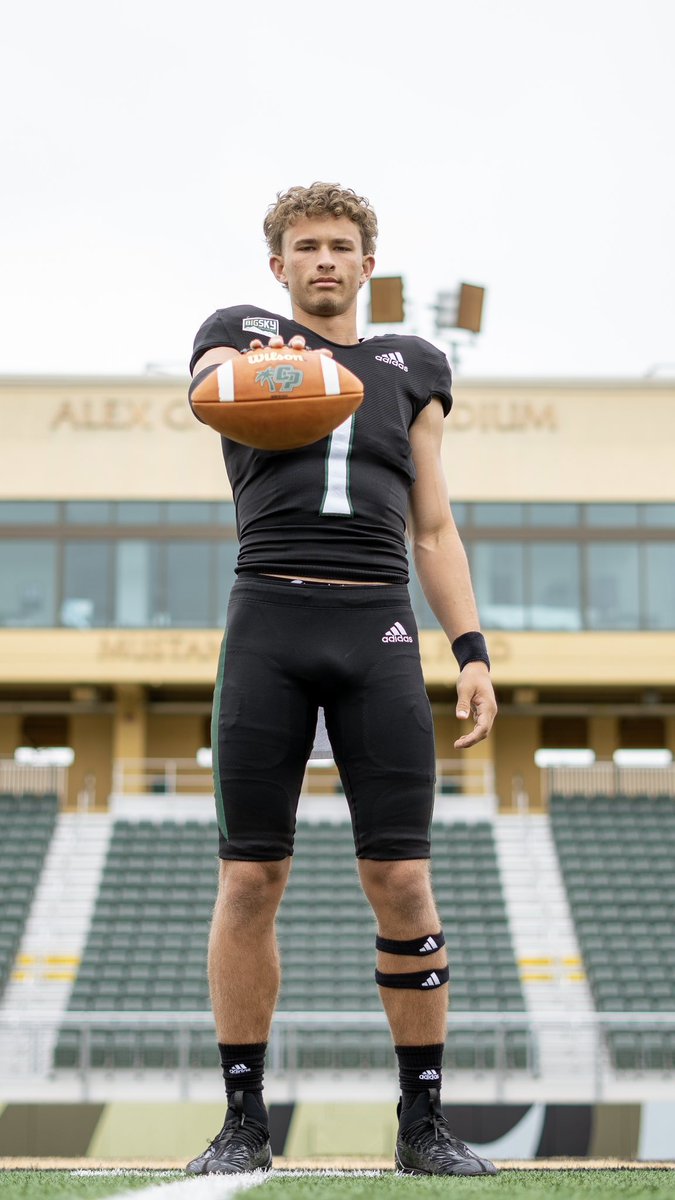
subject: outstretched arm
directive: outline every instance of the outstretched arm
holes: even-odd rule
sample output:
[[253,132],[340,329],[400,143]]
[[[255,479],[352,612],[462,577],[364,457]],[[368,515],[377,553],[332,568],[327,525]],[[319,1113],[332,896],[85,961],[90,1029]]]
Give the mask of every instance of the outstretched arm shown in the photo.
[[[471,582],[467,557],[452,516],[441,458],[443,412],[440,402],[432,399],[415,420],[409,432],[417,479],[410,492],[409,523],[415,565],[425,596],[450,641],[454,642],[462,634],[480,629],[478,613]],[[459,719],[474,718],[474,729],[454,742],[456,748],[466,748],[484,739],[489,733],[496,715],[497,707],[488,668],[483,662],[468,662],[460,673],[457,683],[458,700],[456,712]]]

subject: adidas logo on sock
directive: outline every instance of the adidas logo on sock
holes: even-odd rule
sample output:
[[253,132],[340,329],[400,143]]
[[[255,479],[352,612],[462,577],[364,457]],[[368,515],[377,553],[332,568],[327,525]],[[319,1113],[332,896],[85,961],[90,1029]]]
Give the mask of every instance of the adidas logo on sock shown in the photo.
[[427,978],[421,985],[422,989],[429,988],[433,988],[441,986],[441,982],[436,972],[432,972]]
[[409,368],[405,365],[403,357],[400,352],[396,351],[397,352],[388,352],[384,354],[376,356],[376,361],[382,362],[389,365],[393,365],[402,370],[408,372]]
[[420,954],[425,954],[430,953],[437,950],[438,946],[433,937],[428,937],[426,941],[419,951]]
[[227,1070],[230,1075],[239,1075],[245,1073],[249,1073],[250,1069],[247,1065],[239,1063],[241,1064],[236,1064],[232,1067]]
[[420,1081],[437,1081],[440,1079],[440,1075],[437,1070],[432,1068],[424,1071],[418,1077]]
[[387,632],[382,638],[382,642],[386,643],[397,642],[402,642],[413,643],[413,638],[407,634],[405,629],[400,622],[396,622]]

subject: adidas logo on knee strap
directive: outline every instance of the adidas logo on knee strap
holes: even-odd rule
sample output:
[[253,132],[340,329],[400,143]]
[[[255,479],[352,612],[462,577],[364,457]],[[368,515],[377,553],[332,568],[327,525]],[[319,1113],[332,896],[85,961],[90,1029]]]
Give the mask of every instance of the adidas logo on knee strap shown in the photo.
[[434,953],[445,945],[444,932],[441,930],[437,933],[410,940],[398,940],[386,939],[377,934],[376,939],[376,950],[391,954],[409,956],[421,956]]
[[[376,983],[382,987],[428,990],[440,987],[449,982],[449,968],[445,966],[419,972],[399,973],[387,973],[375,970]],[[445,945],[444,932],[441,930],[437,933],[410,940],[400,940],[386,939],[377,934],[376,947],[378,951],[401,956],[416,957],[435,953]]]
[[449,982],[449,970],[447,966],[428,971],[395,974],[391,973],[383,973],[376,969],[375,978],[378,985],[384,987],[419,990],[431,990],[442,986]]

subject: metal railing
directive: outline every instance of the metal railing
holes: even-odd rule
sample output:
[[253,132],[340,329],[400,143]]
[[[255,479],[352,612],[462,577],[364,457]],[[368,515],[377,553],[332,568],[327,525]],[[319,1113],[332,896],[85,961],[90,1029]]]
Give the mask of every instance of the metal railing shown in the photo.
[[547,797],[555,793],[565,796],[577,794],[588,795],[603,794],[609,796],[621,794],[628,796],[646,795],[651,797],[659,795],[675,796],[675,764],[656,767],[622,767],[611,761],[601,761],[585,767],[564,766],[550,767],[543,772]]
[[12,759],[0,759],[0,792],[17,794],[32,794],[40,797],[55,793],[61,803],[66,793],[68,774],[68,767],[49,765],[34,765],[18,763]]
[[[116,794],[186,794],[197,793],[212,794],[213,789],[211,765],[206,762],[202,765],[194,758],[143,758],[139,759],[117,759],[113,765],[112,791]],[[437,789],[439,794],[467,794],[489,796],[494,795],[494,768],[491,762],[468,763],[459,759],[438,759],[436,763]],[[338,780],[336,768],[327,771],[325,765],[314,765],[310,759],[303,781],[302,792],[321,792],[321,782],[325,781],[325,791],[332,794],[335,790]]]
[[436,789],[439,794],[461,794],[477,796],[495,796],[495,773],[493,764],[490,760],[476,761],[457,759],[436,759]]
[[[675,1012],[468,1012],[450,1012],[445,1067],[454,1074],[464,1069],[483,1076],[488,1085],[487,1092],[498,1102],[505,1098],[509,1080],[547,1082],[542,1070],[539,1040],[552,1034],[591,1038],[581,1070],[576,1062],[567,1075],[578,1102],[597,1102],[615,1093],[617,1081],[657,1075],[671,1087],[675,1076]],[[0,1011],[0,1040],[21,1046],[22,1063],[37,1076],[46,1053],[49,1060],[58,1033],[75,1032],[77,1047],[71,1067],[51,1068],[51,1078],[77,1079],[77,1093],[85,1101],[102,1076],[112,1079],[160,1076],[165,1081],[170,1075],[177,1095],[186,1100],[193,1094],[196,1079],[217,1067],[212,1015],[207,1012],[93,1012],[33,1013]],[[382,1011],[277,1012],[272,1026],[267,1058],[267,1074],[295,1084],[309,1073],[344,1074],[355,1068],[358,1072],[392,1070],[394,1059],[385,1015]],[[656,1072],[648,1043],[642,1052],[637,1042],[636,1057],[630,1069],[618,1069],[612,1065],[607,1038],[611,1033],[659,1035],[666,1048]],[[115,1064],[113,1052],[103,1061],[96,1061],[96,1039],[105,1038],[124,1033],[130,1057],[125,1067]],[[143,1060],[143,1035],[153,1031],[162,1034],[164,1063],[148,1066]],[[194,1064],[193,1051],[214,1038],[213,1066]],[[4,1096],[11,1088],[11,1073],[0,1056],[0,1076]],[[462,1061],[462,1049],[474,1045],[476,1051],[471,1066]],[[320,1043],[321,1063],[312,1065],[310,1050]],[[520,1039],[518,1053],[514,1059],[514,1039]],[[350,1062],[345,1066],[345,1052],[351,1052]]]
[[118,794],[138,794],[142,793],[179,794],[201,793],[213,795],[213,779],[210,765],[200,765],[195,758],[164,758],[118,759],[113,763],[112,782],[112,792]]

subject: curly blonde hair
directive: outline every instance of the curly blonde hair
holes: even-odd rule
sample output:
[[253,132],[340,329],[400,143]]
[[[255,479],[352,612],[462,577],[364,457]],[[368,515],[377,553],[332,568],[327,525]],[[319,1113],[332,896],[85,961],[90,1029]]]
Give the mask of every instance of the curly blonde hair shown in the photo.
[[376,216],[368,200],[349,189],[342,188],[339,184],[316,181],[308,187],[294,186],[283,193],[278,193],[276,202],[269,207],[264,220],[263,228],[271,255],[281,255],[283,233],[301,217],[322,217],[328,215],[337,218],[345,216],[357,225],[360,231],[364,256],[374,254],[378,229]]

